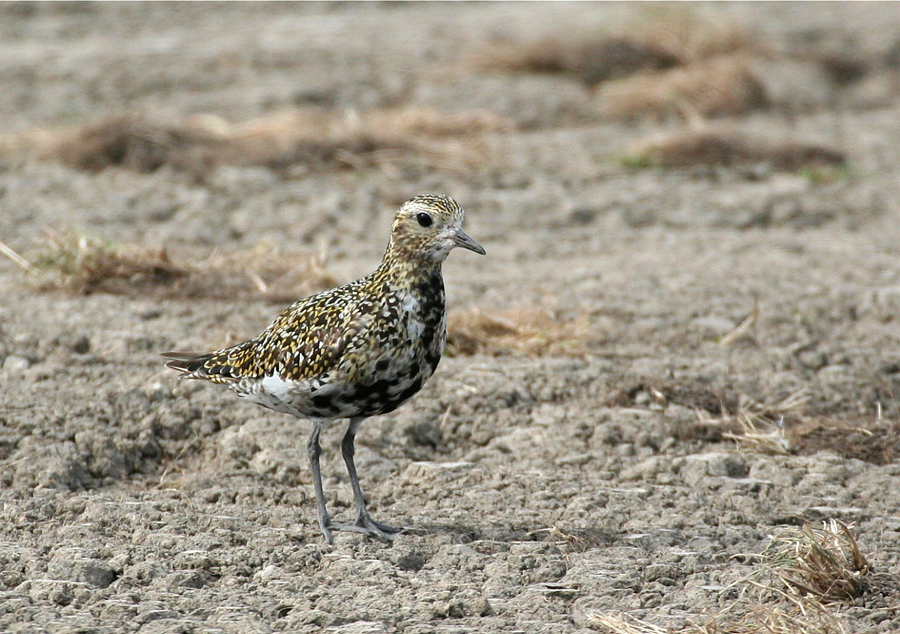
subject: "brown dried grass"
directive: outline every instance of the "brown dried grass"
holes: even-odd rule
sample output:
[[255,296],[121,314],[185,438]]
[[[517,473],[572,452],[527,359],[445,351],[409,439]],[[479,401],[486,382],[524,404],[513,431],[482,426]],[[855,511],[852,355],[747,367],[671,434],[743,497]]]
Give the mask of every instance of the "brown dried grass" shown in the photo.
[[96,172],[114,165],[146,174],[166,165],[203,180],[213,168],[223,164],[263,166],[279,170],[353,168],[371,167],[390,170],[407,165],[423,165],[440,169],[463,171],[479,169],[489,162],[489,155],[479,138],[486,133],[513,129],[513,124],[507,119],[487,112],[445,113],[427,109],[408,108],[373,111],[361,114],[336,115],[319,110],[289,110],[235,125],[213,115],[194,116],[179,124],[162,124],[135,117],[109,117],[75,130],[44,131],[6,137],[0,145],[0,152],[8,156],[31,152],[42,158],[57,159],[78,169]]
[[739,598],[728,602],[728,607],[714,614],[701,616],[676,629],[663,627],[621,612],[590,611],[585,614],[588,624],[598,630],[615,634],[844,634],[847,630],[838,613],[829,609],[838,603],[854,600],[868,589],[870,566],[860,550],[852,527],[831,519],[818,527],[809,526],[784,528],[775,533],[771,543],[763,554],[751,556],[757,562],[752,572],[741,581],[726,589],[730,592],[740,590]]
[[795,171],[828,167],[841,168],[846,167],[847,156],[842,152],[825,146],[786,140],[769,140],[728,131],[707,129],[683,131],[656,136],[636,142],[627,150],[623,162],[627,165],[637,167],[683,168],[699,166],[722,166],[727,167],[752,164],[765,164],[776,170]]
[[[587,622],[596,629],[614,634],[669,634],[670,630],[624,613],[605,611],[591,611],[586,613]],[[678,634],[687,633],[684,629]]]
[[598,530],[564,529],[554,524],[553,526],[529,532],[528,537],[546,536],[550,540],[561,546],[566,553],[581,553],[591,549],[608,545],[610,539],[604,534]]
[[715,428],[722,429],[722,438],[733,440],[740,448],[750,451],[773,455],[785,455],[795,450],[795,443],[785,419],[798,416],[809,401],[809,397],[805,390],[800,390],[776,402],[766,403],[756,402],[743,395],[739,400],[736,413],[713,417],[698,409],[698,425],[702,428]]
[[821,527],[806,524],[801,527],[788,527],[780,530],[775,534],[769,547],[763,555],[765,563],[787,590],[815,600],[825,605],[857,598],[866,590],[870,566],[867,559],[860,549],[852,527],[832,518],[822,523]]
[[894,462],[900,450],[900,444],[895,421],[877,418],[873,421],[861,421],[863,425],[854,425],[844,419],[834,419],[814,418],[798,425],[791,430],[792,445],[799,454],[810,455],[823,451],[828,451],[844,457],[862,460],[879,466]]
[[600,90],[600,112],[605,117],[618,120],[630,120],[640,118],[664,119],[673,115],[691,119],[742,114],[764,107],[768,102],[763,86],[751,70],[750,57],[739,53],[696,62],[690,65],[647,75],[639,75],[605,83]]
[[[39,291],[87,295],[97,293],[152,297],[229,299],[254,296],[277,302],[292,301],[335,285],[339,282],[325,266],[326,256],[285,253],[276,247],[261,245],[249,250],[225,252],[217,251],[200,258],[174,257],[166,249],[130,244],[119,244],[76,232],[61,235],[51,234],[35,253],[27,258],[11,250],[0,251],[16,263]],[[591,344],[591,332],[588,317],[583,313],[573,318],[564,318],[549,309],[519,309],[496,314],[472,309],[450,312],[447,355],[538,356],[549,355],[580,356],[586,354]]]
[[683,66],[710,58],[738,53],[754,53],[760,51],[760,42],[747,28],[719,12],[700,9],[695,5],[660,4],[646,6],[643,11],[636,12],[633,18],[622,25],[622,31],[643,42],[660,48],[675,56]]
[[26,272],[39,290],[65,292],[78,295],[101,293],[128,295],[147,295],[172,298],[212,298],[223,299],[254,295],[275,301],[292,300],[335,285],[337,280],[325,267],[325,258],[321,255],[302,255],[285,253],[276,248],[264,245],[246,251],[216,252],[195,260],[172,257],[165,248],[154,248],[131,244],[118,244],[75,232],[62,235],[50,235],[35,256],[27,260]]
[[679,60],[664,49],[629,38],[612,36],[595,40],[576,41],[547,38],[533,43],[514,45],[495,45],[478,54],[471,63],[477,68],[483,70],[512,72],[559,73],[574,76],[590,86],[606,81],[629,76],[635,73],[671,68],[678,64]]
[[547,37],[531,42],[507,42],[490,46],[473,57],[470,64],[480,70],[512,72],[557,73],[573,76],[592,86],[608,81],[690,64],[713,57],[755,51],[756,43],[746,29],[720,14],[687,9],[683,6],[669,8],[659,5],[637,11],[632,19],[620,23],[616,29],[606,33],[586,32]]
[[591,331],[588,316],[583,313],[572,319],[563,318],[557,313],[548,309],[517,309],[494,314],[475,308],[450,312],[448,319],[447,353],[451,356],[482,354],[494,356],[554,356],[582,356],[588,352],[591,342]]
[[[612,634],[844,634],[846,630],[838,618],[819,606],[807,604],[802,610],[791,604],[770,605],[751,601],[742,601],[729,610],[688,624],[676,629],[664,628],[624,613],[595,611],[586,614],[588,622],[595,629]],[[731,615],[738,610],[744,611],[740,618]]]

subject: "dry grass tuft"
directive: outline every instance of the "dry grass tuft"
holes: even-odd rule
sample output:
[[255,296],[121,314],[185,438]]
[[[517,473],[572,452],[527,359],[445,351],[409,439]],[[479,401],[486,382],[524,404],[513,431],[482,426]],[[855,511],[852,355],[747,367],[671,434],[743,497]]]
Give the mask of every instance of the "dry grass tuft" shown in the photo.
[[513,129],[510,121],[497,115],[481,112],[448,114],[426,109],[393,109],[338,116],[316,110],[291,110],[235,125],[215,116],[194,116],[179,124],[160,124],[133,117],[111,117],[76,130],[21,135],[16,139],[6,138],[0,147],[4,154],[34,153],[43,158],[56,158],[73,167],[89,171],[100,171],[112,165],[146,173],[167,166],[202,180],[216,167],[223,164],[264,166],[277,170],[372,167],[391,170],[408,165],[421,165],[449,170],[472,170],[484,166],[488,154],[479,140],[482,134]]
[[563,529],[556,525],[554,525],[548,528],[540,529],[528,533],[528,537],[535,537],[539,535],[546,535],[552,540],[564,548],[567,553],[581,553],[593,548],[600,547],[608,544],[609,540],[607,536],[598,531],[575,530]]
[[472,63],[479,69],[495,71],[545,73],[561,73],[575,76],[590,87],[605,81],[626,77],[636,73],[672,68],[677,65],[679,60],[663,48],[624,37],[607,37],[595,41],[587,40],[581,42],[551,38],[528,44],[495,46],[479,54]]
[[752,603],[746,606],[747,612],[742,618],[731,622],[723,619],[724,623],[709,622],[701,629],[697,629],[697,634],[845,634],[846,631],[838,617],[827,611],[823,606],[808,601],[800,604],[792,603],[777,605],[768,605],[760,603]]
[[806,455],[811,455],[821,451],[829,451],[846,458],[852,458],[878,465],[884,465],[894,462],[900,448],[900,442],[893,422],[878,418],[874,421],[862,421],[864,426],[856,426],[844,419],[815,418],[804,422],[792,429],[792,444],[796,446],[797,452]]
[[828,147],[797,142],[766,140],[725,131],[703,130],[692,130],[661,135],[636,143],[627,151],[625,162],[628,166],[643,167],[681,168],[700,166],[730,166],[765,163],[774,169],[792,171],[813,168],[845,166],[847,160],[844,153]]
[[865,592],[870,568],[868,561],[860,550],[851,526],[834,519],[822,523],[821,529],[807,524],[800,528],[792,527],[784,528],[775,535],[770,546],[764,554],[765,561],[786,588],[803,596],[808,596],[824,604],[855,599]]
[[748,313],[734,329],[722,336],[719,340],[720,345],[725,346],[731,346],[745,340],[754,341],[753,332],[759,317],[760,312],[758,298],[754,296],[753,306],[752,310]]
[[131,245],[120,245],[97,238],[74,232],[63,235],[49,234],[45,247],[34,260],[33,269],[39,272],[39,286],[42,290],[61,289],[77,294],[90,294],[96,292],[122,294],[139,293],[148,288],[172,285],[189,275],[189,269],[173,262],[164,248],[153,249]]
[[[702,616],[677,628],[665,628],[622,612],[592,611],[585,613],[590,627],[613,634],[843,634],[847,631],[838,613],[829,609],[834,603],[854,599],[867,589],[868,563],[860,551],[851,528],[832,519],[821,527],[786,528],[775,535],[767,551],[758,557],[759,564],[752,574],[739,583],[740,594],[736,600],[730,600],[724,610],[714,614]],[[753,578],[773,579],[777,584],[761,583]],[[733,593],[734,585],[726,589]]]
[[324,252],[316,253],[290,253],[268,244],[260,244],[246,251],[214,252],[204,259],[192,265],[196,272],[190,284],[185,284],[180,293],[188,292],[192,296],[201,295],[205,297],[231,298],[237,295],[257,295],[274,302],[292,302],[312,294],[338,285],[340,281],[327,267],[327,256]]
[[737,442],[738,446],[747,450],[772,455],[782,455],[790,453],[794,448],[794,442],[788,435],[785,423],[785,418],[799,413],[809,401],[809,397],[805,390],[800,390],[775,403],[760,403],[743,396],[739,400],[736,413],[714,418],[698,410],[698,424],[702,427],[716,427],[725,429],[721,437]]
[[551,310],[520,309],[508,311],[500,314],[491,314],[476,308],[451,312],[448,319],[448,354],[452,356],[482,354],[497,356],[513,355],[522,356],[543,356],[548,355],[580,356],[587,352],[590,344],[591,334],[588,316],[584,313],[573,319],[564,319]]
[[721,15],[685,10],[683,6],[673,9],[660,6],[636,12],[634,19],[621,23],[616,30],[608,33],[585,33],[551,37],[532,42],[513,42],[494,45],[476,55],[471,63],[480,70],[511,72],[555,73],[573,76],[590,86],[639,74],[645,74],[690,64],[714,57],[755,50],[755,43],[745,29]]
[[749,57],[737,54],[710,59],[650,75],[639,75],[605,83],[600,90],[600,113],[609,119],[626,120],[648,117],[663,119],[673,115],[691,119],[701,117],[743,114],[766,106],[768,102],[763,86],[751,70]]
[[52,235],[26,268],[40,290],[61,291],[82,295],[98,293],[171,297],[233,298],[237,296],[258,295],[274,301],[292,300],[335,285],[337,279],[324,267],[324,256],[301,256],[283,253],[277,249],[263,245],[247,251],[213,254],[195,261],[172,258],[166,249],[118,244],[74,232],[63,235]]
[[[845,634],[846,630],[839,619],[822,607],[807,603],[802,608],[793,604],[782,604],[770,605],[749,601],[741,601],[726,611],[676,629],[664,628],[644,620],[623,613],[593,611],[586,614],[588,623],[595,629],[612,634]],[[732,612],[743,611],[742,616],[734,617]]]
[[683,66],[710,58],[738,53],[753,53],[759,50],[759,41],[743,26],[718,12],[698,10],[690,5],[676,5],[656,4],[634,14],[634,18],[623,26],[623,31],[642,42],[658,47],[675,56]]
[[592,611],[586,614],[587,622],[596,629],[613,634],[845,634],[846,630],[838,617],[827,611],[823,606],[808,601],[768,604],[742,598],[724,611],[687,624],[676,629],[662,627],[624,613]]
[[779,416],[777,420],[773,420],[766,415],[745,414],[736,417],[736,419],[742,429],[738,432],[723,432],[723,438],[735,441],[740,447],[753,452],[771,455],[786,455],[793,449],[792,444],[786,433],[783,416]]
[[409,108],[403,109],[374,111],[358,121],[360,126],[373,130],[377,129],[392,135],[404,135],[423,136],[433,138],[445,138],[511,131],[515,128],[514,122],[510,119],[489,111],[482,111],[455,113],[444,113],[429,109]]
[[61,137],[55,150],[59,159],[70,166],[87,171],[100,171],[110,166],[119,166],[147,174],[169,163],[177,169],[192,169],[214,154],[219,140],[217,136],[202,128],[186,126],[167,126],[155,125],[143,120],[123,117],[111,117],[97,123],[86,126],[73,134]]
[[[587,622],[598,629],[614,634],[670,634],[670,630],[652,624],[646,621],[623,613],[592,611],[586,614]],[[679,634],[688,634],[683,629]]]

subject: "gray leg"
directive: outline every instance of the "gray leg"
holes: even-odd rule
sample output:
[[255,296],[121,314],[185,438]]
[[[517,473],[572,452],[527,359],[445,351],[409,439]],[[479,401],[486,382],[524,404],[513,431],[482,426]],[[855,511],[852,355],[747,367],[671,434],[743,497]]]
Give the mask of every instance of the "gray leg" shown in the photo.
[[327,511],[326,506],[319,461],[321,450],[319,439],[322,427],[320,422],[313,421],[314,425],[313,430],[308,440],[307,447],[310,464],[313,477],[313,481],[316,497],[320,528],[325,539],[328,544],[333,544],[333,540],[330,529],[331,525],[330,518]]
[[399,533],[402,529],[379,523],[372,519],[367,510],[365,499],[362,492],[354,460],[355,450],[355,436],[361,423],[363,422],[364,418],[352,418],[341,444],[342,453],[348,472],[357,510],[357,519],[353,525],[343,525],[337,528],[359,532],[371,536],[376,536],[382,538],[387,538],[388,534]]

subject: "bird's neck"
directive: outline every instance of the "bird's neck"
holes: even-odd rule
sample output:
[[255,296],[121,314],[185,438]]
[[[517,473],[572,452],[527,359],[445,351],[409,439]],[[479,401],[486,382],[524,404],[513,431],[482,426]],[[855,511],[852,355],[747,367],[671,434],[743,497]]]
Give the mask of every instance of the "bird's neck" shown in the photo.
[[381,264],[371,276],[376,286],[384,289],[385,295],[413,296],[416,300],[415,304],[421,310],[428,312],[443,312],[445,295],[441,267],[442,261],[420,257],[411,257],[406,253],[394,251],[389,247]]
[[378,272],[392,279],[405,280],[411,285],[416,285],[436,279],[441,280],[443,258],[434,258],[418,250],[406,249],[392,241],[386,250],[382,261],[379,267]]

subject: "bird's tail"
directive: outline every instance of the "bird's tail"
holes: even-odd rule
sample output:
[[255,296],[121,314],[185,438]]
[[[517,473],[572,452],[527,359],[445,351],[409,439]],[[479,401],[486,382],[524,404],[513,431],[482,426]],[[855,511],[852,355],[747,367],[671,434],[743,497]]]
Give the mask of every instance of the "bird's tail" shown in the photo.
[[[230,362],[229,356],[235,348],[228,348],[219,351],[206,353],[184,352],[175,351],[163,353],[161,356],[170,360],[166,363],[166,367],[182,372],[181,378],[190,379],[201,379],[221,384],[230,384],[239,379],[242,375]],[[247,346],[250,342],[246,342],[237,347]]]
[[208,374],[205,367],[206,363],[212,358],[214,353],[199,353],[191,352],[171,351],[160,354],[162,357],[170,360],[166,363],[166,367],[176,370],[184,374],[183,378],[207,378]]

